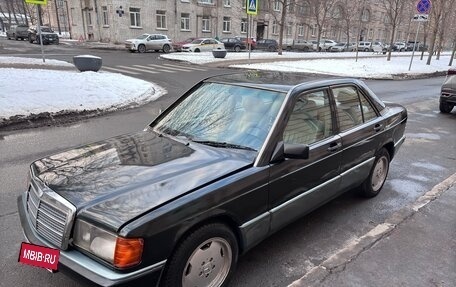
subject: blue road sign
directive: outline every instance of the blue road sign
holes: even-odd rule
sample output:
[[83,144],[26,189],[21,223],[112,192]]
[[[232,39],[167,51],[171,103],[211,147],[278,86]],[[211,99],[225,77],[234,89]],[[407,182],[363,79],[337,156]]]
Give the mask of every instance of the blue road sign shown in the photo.
[[418,13],[423,14],[428,14],[431,8],[431,1],[429,0],[419,0],[416,7],[418,12]]

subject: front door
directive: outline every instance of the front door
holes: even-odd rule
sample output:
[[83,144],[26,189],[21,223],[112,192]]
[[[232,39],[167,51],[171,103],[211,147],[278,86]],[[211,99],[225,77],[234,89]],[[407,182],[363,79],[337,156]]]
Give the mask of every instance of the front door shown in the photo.
[[339,169],[341,158],[341,139],[335,132],[328,90],[324,89],[302,94],[295,101],[293,110],[284,129],[283,136],[284,143],[309,145],[310,151],[308,159],[287,159],[271,166],[270,173],[271,179],[270,186],[269,207],[271,214],[271,230],[275,231],[334,197],[337,193],[340,178]]

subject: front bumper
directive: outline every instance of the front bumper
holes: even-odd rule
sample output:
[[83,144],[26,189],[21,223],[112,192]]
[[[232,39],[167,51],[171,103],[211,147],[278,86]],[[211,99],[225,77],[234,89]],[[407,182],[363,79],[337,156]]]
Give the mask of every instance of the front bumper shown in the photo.
[[440,98],[440,103],[445,103],[453,105],[456,105],[456,90],[442,90]]
[[[79,275],[102,286],[111,286],[123,284],[143,277],[147,275],[149,284],[152,286],[157,285],[163,268],[166,262],[166,260],[135,271],[124,273],[113,270],[97,262],[75,249],[69,249],[64,251],[60,251],[60,255],[59,264],[65,267]],[[17,200],[19,215],[24,234],[26,241],[35,244],[55,248],[55,247],[39,236],[31,226],[31,223],[28,218],[26,210],[26,192],[23,195],[19,196]]]

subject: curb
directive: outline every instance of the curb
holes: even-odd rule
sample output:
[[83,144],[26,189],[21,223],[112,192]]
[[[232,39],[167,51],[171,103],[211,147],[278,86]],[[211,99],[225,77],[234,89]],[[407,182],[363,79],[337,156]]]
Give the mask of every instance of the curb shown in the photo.
[[288,287],[302,287],[317,286],[325,280],[330,274],[339,272],[344,270],[346,265],[357,258],[359,255],[390,234],[403,222],[412,216],[428,204],[436,199],[446,191],[456,185],[456,172],[421,196],[413,203],[405,207],[394,213],[382,223],[378,225],[365,234],[353,240],[346,246],[339,250],[319,265],[314,267],[299,279],[291,283]]

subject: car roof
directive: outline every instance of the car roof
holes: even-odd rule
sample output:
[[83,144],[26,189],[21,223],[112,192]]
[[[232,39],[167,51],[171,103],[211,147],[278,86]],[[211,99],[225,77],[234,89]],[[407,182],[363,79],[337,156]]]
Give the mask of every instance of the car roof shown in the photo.
[[347,83],[357,83],[358,80],[349,78],[339,78],[330,76],[326,76],[322,79],[322,75],[314,75],[280,72],[258,71],[246,71],[244,72],[239,72],[209,77],[204,81],[206,82],[221,83],[261,89],[271,90],[281,92],[287,92],[298,86],[302,88],[309,89],[327,85],[337,85]]

